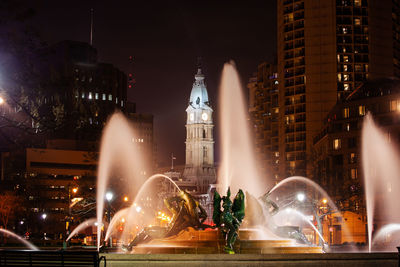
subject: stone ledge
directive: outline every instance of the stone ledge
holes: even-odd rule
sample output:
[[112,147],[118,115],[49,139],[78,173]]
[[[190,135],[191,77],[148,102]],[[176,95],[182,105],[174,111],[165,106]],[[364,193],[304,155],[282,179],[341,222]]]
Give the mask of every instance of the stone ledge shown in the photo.
[[201,255],[195,254],[114,254],[101,254],[101,256],[105,256],[107,260],[107,266],[221,266],[222,263],[228,266],[323,266],[348,266],[352,267],[371,266],[398,266],[398,257],[397,253],[336,253],[314,254],[265,254],[261,255],[251,254],[237,254],[233,255],[219,254],[203,254]]

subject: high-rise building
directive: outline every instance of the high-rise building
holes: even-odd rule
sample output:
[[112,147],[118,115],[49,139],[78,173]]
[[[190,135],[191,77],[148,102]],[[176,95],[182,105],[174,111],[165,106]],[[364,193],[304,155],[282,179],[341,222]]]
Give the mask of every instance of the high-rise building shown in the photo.
[[205,77],[202,73],[201,69],[199,66],[192,88],[187,109],[186,136],[186,159],[185,168],[183,174],[183,180],[190,181],[196,185],[196,194],[203,194],[207,192],[210,184],[214,184],[216,181],[216,173],[214,165],[214,157],[213,120],[212,116],[213,112],[209,101],[208,94],[205,82]]
[[279,177],[279,140],[278,136],[279,130],[279,124],[278,85],[276,65],[270,64],[265,62],[258,65],[258,70],[250,80],[248,84],[249,94],[249,107],[250,117],[252,124],[254,136],[254,143],[258,166],[259,166],[261,175],[265,178],[273,178],[276,182]]
[[63,41],[49,47],[43,51],[43,64],[41,73],[43,76],[42,80],[46,82],[46,87],[51,92],[57,89],[53,95],[50,94],[47,101],[50,105],[55,101],[59,101],[63,104],[64,120],[64,126],[54,133],[56,138],[67,138],[93,140],[97,140],[108,117],[117,109],[124,111],[127,103],[127,75],[111,64],[98,62],[96,49],[88,44],[74,41]]
[[303,175],[308,176],[312,174],[310,156],[313,138],[321,128],[323,120],[337,101],[345,100],[358,87],[366,80],[399,75],[399,29],[399,1],[357,0],[282,0],[277,3],[278,67],[280,120],[279,134],[280,178],[295,175]]

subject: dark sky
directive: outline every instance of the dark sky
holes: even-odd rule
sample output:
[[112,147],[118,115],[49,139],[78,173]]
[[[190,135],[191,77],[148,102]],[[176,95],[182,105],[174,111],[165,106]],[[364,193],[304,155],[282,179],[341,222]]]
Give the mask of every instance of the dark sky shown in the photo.
[[[119,1],[84,1],[38,0],[29,2],[37,12],[32,24],[39,32],[43,40],[50,44],[63,40],[72,40],[89,42],[90,22],[90,9],[94,8],[94,32],[93,45],[97,49],[100,61],[111,63],[127,73],[129,69],[128,58],[131,54],[134,58],[133,74],[137,82],[135,88],[128,92],[128,98],[137,104],[137,111],[143,113],[153,113],[155,120],[155,135],[158,148],[158,160],[161,165],[168,165],[171,152],[176,155],[178,164],[184,164],[185,113],[196,68],[197,57],[201,57],[211,103],[216,113],[218,112],[217,97],[218,86],[223,64],[231,59],[235,61],[244,85],[253,72],[257,70],[257,64],[265,60],[273,61],[275,57],[276,22],[275,9],[275,0],[245,1]],[[218,136],[218,121],[215,113],[214,118],[216,128],[215,135]],[[216,150],[219,143],[216,139]]]

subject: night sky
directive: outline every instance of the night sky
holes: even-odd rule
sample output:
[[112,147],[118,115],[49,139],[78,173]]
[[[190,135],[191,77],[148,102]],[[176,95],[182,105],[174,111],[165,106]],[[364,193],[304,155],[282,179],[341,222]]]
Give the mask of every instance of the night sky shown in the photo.
[[[170,164],[170,153],[176,154],[178,164],[184,164],[186,109],[196,68],[197,57],[201,57],[211,103],[214,109],[215,136],[218,137],[217,100],[217,91],[223,64],[233,58],[236,63],[244,86],[252,73],[256,71],[258,62],[275,60],[276,20],[276,0],[249,1],[78,1],[41,0],[27,2],[37,11],[31,25],[38,30],[42,39],[50,45],[63,40],[72,40],[89,42],[90,24],[90,9],[94,8],[94,32],[93,45],[98,51],[99,61],[111,63],[125,72],[130,71],[128,61],[130,54],[134,57],[133,74],[137,82],[134,88],[128,93],[129,100],[137,103],[137,111],[141,113],[153,113],[155,120],[155,134],[158,150],[158,161],[161,166]],[[216,138],[216,160],[218,160],[218,138]]]

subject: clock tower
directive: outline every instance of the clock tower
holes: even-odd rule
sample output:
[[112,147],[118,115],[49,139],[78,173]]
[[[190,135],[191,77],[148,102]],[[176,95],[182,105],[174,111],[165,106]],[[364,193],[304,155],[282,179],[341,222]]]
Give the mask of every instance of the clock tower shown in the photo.
[[204,82],[205,77],[202,73],[201,67],[198,68],[192,88],[188,106],[186,110],[187,114],[186,131],[186,162],[183,177],[186,179],[191,181],[196,184],[197,194],[203,194],[207,192],[209,185],[216,183],[216,173],[214,165],[214,157],[213,120],[212,116],[213,112],[209,102],[205,81]]

